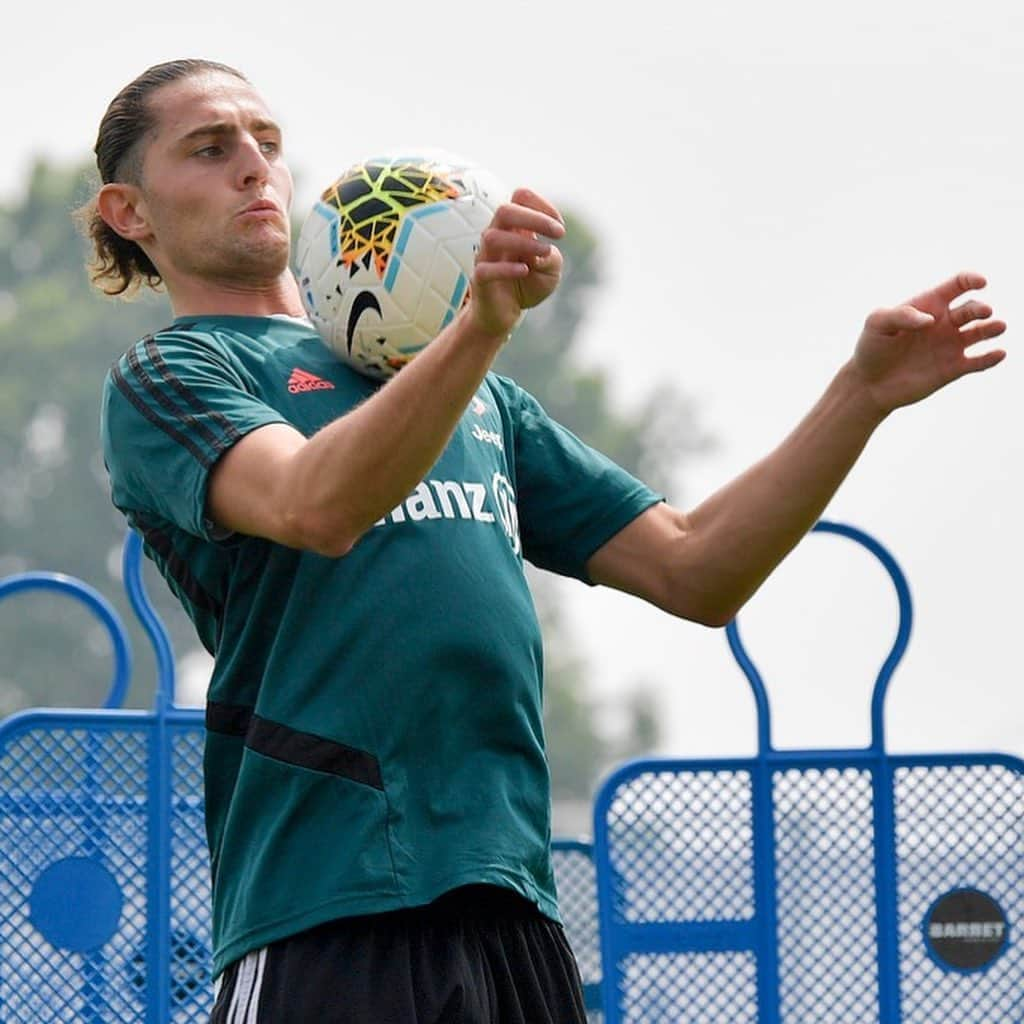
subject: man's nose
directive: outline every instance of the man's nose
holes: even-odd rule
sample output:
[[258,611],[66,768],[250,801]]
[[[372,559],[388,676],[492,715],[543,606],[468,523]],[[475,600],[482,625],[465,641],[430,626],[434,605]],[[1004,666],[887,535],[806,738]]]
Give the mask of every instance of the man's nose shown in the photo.
[[254,184],[262,184],[269,178],[270,166],[258,140],[251,138],[244,138],[239,146],[238,155],[238,177],[239,185],[244,188],[249,187]]

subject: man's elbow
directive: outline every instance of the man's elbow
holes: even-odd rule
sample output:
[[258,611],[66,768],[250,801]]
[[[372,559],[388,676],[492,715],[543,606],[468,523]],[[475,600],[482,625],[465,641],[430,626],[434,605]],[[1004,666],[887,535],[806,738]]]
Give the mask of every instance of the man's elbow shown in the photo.
[[723,628],[734,619],[743,602],[735,599],[729,594],[725,594],[713,587],[703,588],[693,586],[693,580],[688,580],[689,586],[679,586],[677,581],[670,582],[665,588],[665,595],[663,600],[656,602],[666,611],[679,618],[712,628]]
[[706,627],[720,629],[726,627],[735,617],[736,612],[731,609],[727,610],[717,609],[710,609],[702,614],[695,621]]
[[302,507],[288,506],[282,511],[280,533],[287,546],[314,553],[327,558],[338,559],[345,557],[354,547],[361,533],[348,528],[334,517],[329,517],[317,511]]
[[677,617],[711,628],[723,628],[735,617],[737,609],[712,602],[706,602],[697,600],[676,603],[665,609]]

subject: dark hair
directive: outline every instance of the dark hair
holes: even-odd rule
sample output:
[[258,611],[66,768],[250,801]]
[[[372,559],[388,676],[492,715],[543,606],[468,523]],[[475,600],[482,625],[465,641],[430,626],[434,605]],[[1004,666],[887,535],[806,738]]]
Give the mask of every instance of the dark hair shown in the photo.
[[[143,140],[156,128],[149,102],[150,95],[162,86],[203,72],[220,72],[248,81],[243,74],[230,66],[204,59],[182,59],[159,64],[149,68],[121,90],[109,105],[101,121],[94,150],[101,183],[122,182],[140,185],[144,151]],[[92,242],[93,250],[88,264],[91,282],[110,296],[130,296],[142,282],[155,290],[161,284],[161,275],[142,248],[136,243],[119,235],[100,217],[95,196],[75,213],[81,230]]]

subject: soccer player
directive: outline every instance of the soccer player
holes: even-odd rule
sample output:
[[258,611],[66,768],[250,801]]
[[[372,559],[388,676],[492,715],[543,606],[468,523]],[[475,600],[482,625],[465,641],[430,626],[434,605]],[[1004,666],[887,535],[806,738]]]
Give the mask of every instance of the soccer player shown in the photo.
[[1006,329],[982,301],[961,296],[985,285],[980,275],[965,272],[907,302],[869,315],[854,351],[811,411],[768,457],[689,512],[680,511],[549,419],[528,393],[488,370],[523,310],[546,300],[560,282],[562,220],[552,204],[527,188],[516,191],[482,236],[468,304],[435,341],[385,385],[358,375],[330,354],[306,319],[288,263],[291,182],[278,127],[257,91],[232,68],[204,61],[176,61],[147,70],[113,100],[100,126],[96,151],[102,185],[87,211],[96,282],[111,294],[163,282],[174,308],[175,322],[132,347],[107,376],[101,429],[114,502],[136,530],[216,659],[208,701],[205,788],[213,887],[214,969],[220,980],[213,1022],[581,1024],[585,1019],[577,970],[559,924],[549,851],[549,790],[541,723],[541,644],[522,561],[632,593],[671,613],[716,627],[726,623],[814,522],[884,417],[970,372],[994,367],[1005,353],[964,351]]

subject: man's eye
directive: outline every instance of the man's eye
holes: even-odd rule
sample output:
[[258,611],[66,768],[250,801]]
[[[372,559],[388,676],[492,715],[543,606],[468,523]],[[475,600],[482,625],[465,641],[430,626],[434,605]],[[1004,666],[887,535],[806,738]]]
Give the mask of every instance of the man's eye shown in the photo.
[[260,143],[261,151],[266,154],[275,154],[279,152],[280,148],[279,143],[273,140],[265,140]]
[[194,155],[202,157],[215,157],[221,155],[223,151],[221,146],[217,145],[209,145],[197,150]]

